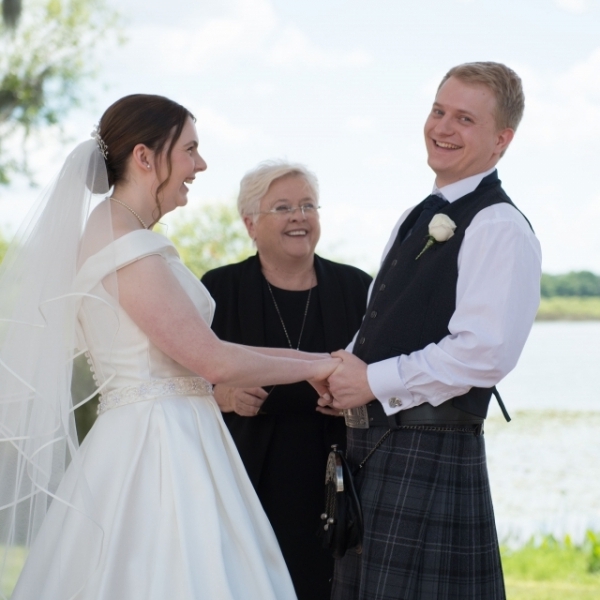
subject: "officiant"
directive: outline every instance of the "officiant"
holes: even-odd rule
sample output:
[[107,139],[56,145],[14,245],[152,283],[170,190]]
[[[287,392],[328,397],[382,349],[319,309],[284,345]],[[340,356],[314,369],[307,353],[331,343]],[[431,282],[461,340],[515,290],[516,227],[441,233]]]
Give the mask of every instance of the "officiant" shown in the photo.
[[[321,258],[314,252],[320,236],[318,180],[304,165],[272,160],[261,164],[242,178],[237,209],[258,252],[247,260],[208,271],[202,279],[217,305],[212,328],[223,340],[254,346],[289,348],[313,352],[330,352],[346,346],[362,321],[371,277],[357,268]],[[274,529],[300,600],[330,600],[333,560],[316,536],[324,501],[324,471],[331,444],[345,445],[345,424],[333,409],[325,414],[316,411],[318,395],[307,382],[270,388],[241,389],[217,385],[214,392],[249,475]]]

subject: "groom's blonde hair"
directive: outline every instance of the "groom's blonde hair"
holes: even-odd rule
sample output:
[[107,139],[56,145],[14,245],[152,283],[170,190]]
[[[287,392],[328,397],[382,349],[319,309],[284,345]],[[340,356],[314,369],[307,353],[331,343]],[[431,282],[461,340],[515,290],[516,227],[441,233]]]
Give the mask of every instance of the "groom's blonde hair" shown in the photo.
[[438,91],[449,78],[453,77],[467,84],[484,85],[492,91],[496,99],[495,119],[498,130],[509,128],[516,130],[523,116],[525,100],[521,79],[515,72],[504,64],[492,62],[474,62],[458,65],[449,70],[440,83]]

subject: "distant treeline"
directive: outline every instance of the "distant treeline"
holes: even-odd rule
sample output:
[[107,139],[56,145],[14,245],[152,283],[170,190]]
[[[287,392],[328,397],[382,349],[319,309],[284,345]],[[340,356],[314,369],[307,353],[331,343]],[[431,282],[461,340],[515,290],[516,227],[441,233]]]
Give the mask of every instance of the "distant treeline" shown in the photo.
[[600,276],[588,271],[580,271],[557,275],[543,274],[541,280],[541,295],[546,298],[557,297],[600,297]]

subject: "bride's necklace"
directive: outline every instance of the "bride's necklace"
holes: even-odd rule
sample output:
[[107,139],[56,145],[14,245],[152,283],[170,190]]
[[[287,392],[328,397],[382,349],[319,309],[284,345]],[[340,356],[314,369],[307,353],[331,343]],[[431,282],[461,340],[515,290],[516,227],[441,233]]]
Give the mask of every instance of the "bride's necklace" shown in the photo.
[[[277,313],[286,337],[290,349],[293,349],[293,346],[283,319],[274,295],[271,287],[269,283],[265,278],[266,283],[275,307]],[[311,298],[312,286],[309,290],[306,305],[304,311],[303,319],[301,328],[296,349],[299,350],[300,344],[306,321]]]
[[144,229],[149,229],[149,228],[142,219],[130,206],[114,197],[110,197],[109,199],[119,204],[125,208],[133,214],[138,220]]

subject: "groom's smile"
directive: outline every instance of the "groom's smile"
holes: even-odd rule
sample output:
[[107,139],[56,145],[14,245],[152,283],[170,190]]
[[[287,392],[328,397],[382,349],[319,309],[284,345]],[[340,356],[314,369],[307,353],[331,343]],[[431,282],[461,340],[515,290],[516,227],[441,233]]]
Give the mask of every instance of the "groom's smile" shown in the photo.
[[496,100],[492,91],[487,87],[480,84],[468,84],[451,76],[439,89],[424,128],[425,139],[429,165],[436,174],[436,184],[441,187],[488,170],[495,164],[510,141],[514,132],[510,129],[498,129],[496,118]]

